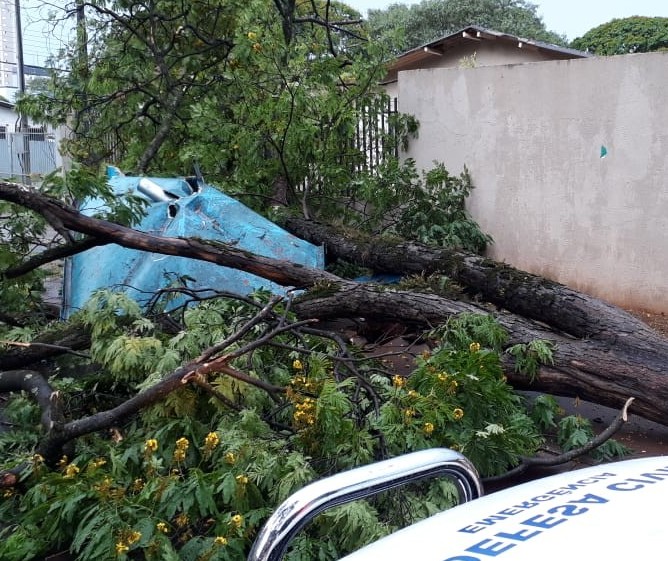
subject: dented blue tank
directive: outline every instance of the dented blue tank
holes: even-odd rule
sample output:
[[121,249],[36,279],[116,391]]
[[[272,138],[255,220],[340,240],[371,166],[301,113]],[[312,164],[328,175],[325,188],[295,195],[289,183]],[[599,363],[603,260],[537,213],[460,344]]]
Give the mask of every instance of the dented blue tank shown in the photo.
[[[296,237],[239,202],[199,179],[131,177],[112,171],[108,181],[115,194],[121,197],[133,194],[146,198],[149,202],[145,216],[136,229],[155,235],[173,237],[195,237],[223,242],[256,254],[316,268],[324,268],[324,250]],[[278,294],[285,293],[286,288],[249,273],[198,260],[128,249],[114,244],[92,248],[69,259],[65,266],[62,314],[65,319],[82,307],[96,290],[105,288],[125,292],[141,304],[145,304],[156,290],[167,287],[177,279],[186,279],[188,287],[196,289],[213,289],[243,296],[262,288]],[[91,216],[99,209],[100,201],[87,201],[82,206],[81,211]]]

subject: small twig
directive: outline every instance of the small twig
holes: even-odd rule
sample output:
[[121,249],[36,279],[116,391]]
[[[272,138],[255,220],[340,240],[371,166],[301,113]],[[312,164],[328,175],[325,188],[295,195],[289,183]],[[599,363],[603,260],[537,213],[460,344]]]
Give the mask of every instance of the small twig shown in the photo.
[[26,274],[45,264],[72,256],[92,248],[107,243],[93,236],[89,236],[82,239],[47,249],[22,263],[4,270],[0,275],[2,278],[9,279],[15,278]]
[[212,395],[226,406],[238,412],[242,410],[242,408],[213,387],[205,378],[203,375],[190,376],[189,381],[192,383],[200,387]]
[[91,359],[90,355],[76,351],[70,348],[58,345],[35,342],[24,342],[4,340],[0,340],[0,344],[11,346],[26,348],[42,348],[61,351],[84,358]]
[[540,457],[521,457],[521,464],[504,474],[483,479],[483,483],[495,483],[521,474],[531,467],[547,467],[559,465],[566,463],[589,452],[601,445],[615,434],[628,420],[628,409],[635,398],[631,397],[625,403],[621,411],[609,426],[605,430],[581,447],[550,458]]
[[264,390],[276,401],[278,399],[276,394],[284,394],[286,390],[283,387],[270,384],[258,378],[255,378],[233,368],[227,365],[224,365],[218,370],[231,377]]
[[336,333],[310,328],[304,328],[303,332],[309,334],[317,335],[317,336],[329,338],[335,342],[338,346],[343,356],[331,356],[332,360],[337,361],[351,373],[357,380],[360,386],[366,390],[369,397],[373,402],[376,414],[380,414],[380,399],[376,391],[366,378],[359,371],[356,366],[356,362],[361,362],[369,360],[369,358],[362,358],[358,359],[351,355],[347,345],[341,336]]
[[272,313],[275,306],[283,299],[279,296],[274,295],[270,299],[266,306],[245,324],[229,337],[220,343],[209,348],[196,360],[201,361],[206,361],[215,354],[228,347],[239,340],[255,326]]
[[229,354],[225,355],[228,360],[239,357],[259,347],[270,343],[272,339],[281,333],[291,331],[293,331],[318,321],[317,319],[307,319],[290,324],[275,328],[241,348],[231,352]]

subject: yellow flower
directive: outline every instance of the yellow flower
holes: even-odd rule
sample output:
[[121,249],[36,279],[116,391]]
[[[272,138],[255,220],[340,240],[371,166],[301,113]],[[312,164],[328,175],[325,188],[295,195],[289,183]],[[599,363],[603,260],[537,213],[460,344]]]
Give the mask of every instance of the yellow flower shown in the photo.
[[303,366],[300,360],[299,359],[295,359],[293,362],[293,365],[292,365],[295,370],[302,370],[303,368]]
[[255,41],[257,37],[257,34],[251,31],[250,30],[247,34],[248,39],[252,41]]
[[94,489],[100,493],[102,494],[106,494],[110,491],[113,480],[109,477],[108,476],[103,479],[101,483],[94,485]]
[[249,480],[247,476],[242,474],[243,475],[238,475],[236,476],[236,480],[239,484],[243,485],[245,485],[247,484]]
[[64,468],[67,466],[68,462],[68,458],[65,454],[58,462],[58,467],[63,468]]
[[186,457],[186,452],[183,450],[178,448],[174,451],[173,456],[173,461],[176,462],[182,462],[184,461]]
[[157,530],[161,532],[162,533],[168,533],[169,531],[168,525],[164,522],[158,522],[156,526]]
[[464,415],[464,411],[460,408],[455,408],[453,411],[453,418],[456,420],[460,420]]
[[221,546],[223,546],[227,545],[228,541],[225,537],[221,536],[217,536],[214,540],[214,544]]
[[189,523],[189,519],[187,515],[183,513],[180,513],[175,519],[175,523],[178,528],[182,528],[188,524]]
[[128,545],[131,545],[135,543],[140,539],[142,535],[140,532],[136,531],[131,531],[127,537],[127,541]]
[[437,377],[439,381],[444,382],[448,380],[448,375],[445,373],[439,373]]
[[143,489],[144,485],[144,480],[140,478],[136,478],[138,479],[135,479],[132,486],[132,490],[135,492],[139,492]]
[[218,435],[214,432],[209,432],[205,438],[205,450],[213,450],[219,444],[220,440]]
[[144,450],[150,453],[151,453],[155,452],[158,448],[158,441],[155,439],[148,439],[147,441],[146,439]]
[[224,457],[225,462],[230,465],[234,465],[236,462],[236,456],[234,452],[227,452]]
[[423,432],[428,436],[432,434],[434,430],[434,425],[430,422],[426,422],[423,427]]
[[253,50],[258,53],[262,51],[262,46],[261,44],[256,42],[252,46]]
[[15,490],[11,488],[7,489],[6,488],[3,492],[3,498],[8,498],[12,497],[15,493]]
[[118,556],[119,555],[123,554],[129,550],[129,548],[127,544],[126,544],[122,541],[116,543],[115,549]]
[[451,380],[450,383],[449,388],[449,392],[451,393],[455,393],[458,386],[458,384],[456,380]]
[[295,404],[295,411],[293,414],[293,419],[297,425],[306,426],[315,425],[317,405],[316,402],[313,398],[306,397],[300,402]]
[[80,471],[79,467],[74,464],[69,464],[65,470],[65,473],[64,478],[70,479],[75,477]]
[[392,378],[392,385],[398,388],[402,388],[406,384],[406,379],[402,376],[398,375],[394,375]]
[[231,525],[235,527],[235,528],[239,528],[243,525],[244,519],[243,521],[243,516],[239,514],[235,514],[237,515],[232,516],[230,520]]
[[408,420],[413,417],[414,417],[416,412],[415,411],[413,408],[408,408],[403,411],[403,412],[405,419]]
[[105,459],[103,458],[98,458],[92,462],[91,465],[92,468],[98,468],[106,464],[107,463]]
[[183,451],[187,450],[189,446],[189,442],[187,438],[183,437],[180,437],[176,442],[176,446],[177,450],[181,450]]
[[34,454],[32,458],[33,463],[36,464],[40,464],[44,463],[44,458],[42,455],[38,454]]
[[419,393],[414,390],[409,390],[407,395],[411,398],[417,398],[419,397]]
[[472,342],[469,346],[470,352],[474,353],[480,351],[481,346],[480,343],[476,342]]

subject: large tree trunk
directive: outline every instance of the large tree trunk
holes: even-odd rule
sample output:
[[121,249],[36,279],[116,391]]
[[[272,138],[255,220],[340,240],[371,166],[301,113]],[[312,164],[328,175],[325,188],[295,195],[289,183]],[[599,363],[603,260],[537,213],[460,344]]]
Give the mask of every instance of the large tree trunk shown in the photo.
[[519,315],[548,324],[551,328],[579,338],[594,338],[618,345],[629,334],[649,332],[647,326],[620,308],[547,279],[468,252],[437,248],[415,242],[367,236],[359,233],[352,234],[332,226],[292,217],[286,224],[287,229],[296,235],[314,244],[325,245],[329,258],[340,258],[368,267],[380,273],[419,274],[441,273],[465,287],[469,293],[477,295],[483,300]]
[[[581,398],[612,407],[621,407],[628,397],[636,397],[631,411],[657,422],[668,425],[668,341],[629,313],[615,306],[552,281],[467,252],[435,248],[414,242],[372,238],[303,219],[291,218],[285,225],[291,232],[313,243],[324,244],[330,257],[342,258],[384,273],[418,274],[441,273],[460,283],[470,292],[500,308],[492,312],[510,334],[510,344],[526,342],[534,338],[549,339],[557,344],[554,365],[544,366],[532,382],[508,365],[508,378],[516,387]],[[323,298],[307,298],[295,308],[309,317],[355,314],[369,317],[435,324],[460,311],[486,311],[474,305],[416,293],[391,291],[379,293],[373,287],[359,288]]]
[[668,341],[622,310],[553,282],[465,253],[440,250],[409,242],[396,243],[345,236],[313,223],[300,221],[302,230],[298,230],[296,221],[290,221],[289,227],[304,237],[327,245],[329,252],[363,263],[378,270],[416,273],[441,271],[501,309],[420,293],[394,290],[346,281],[326,272],[254,255],[223,244],[196,239],[161,238],[82,215],[73,209],[21,186],[0,182],[0,198],[31,208],[59,226],[88,235],[100,243],[114,243],[139,250],[189,257],[251,272],[287,286],[317,287],[296,301],[294,308],[302,318],[347,317],[382,318],[428,326],[440,323],[453,314],[465,311],[494,314],[510,334],[510,344],[528,342],[535,338],[549,339],[557,344],[553,365],[543,366],[533,381],[515,372],[508,356],[508,378],[518,387],[564,395],[573,395],[602,404],[621,408],[629,396],[637,398],[631,411],[657,422],[668,425]]
[[518,389],[527,389],[566,396],[572,396],[620,409],[629,397],[636,398],[630,411],[653,421],[668,425],[668,341],[648,329],[644,329],[642,336],[630,335],[622,346],[589,338],[579,339],[552,330],[546,325],[500,310],[491,311],[483,307],[443,298],[436,295],[385,289],[370,285],[344,285],[332,294],[318,296],[306,294],[293,307],[301,317],[331,318],[336,317],[363,317],[408,322],[425,326],[440,324],[451,315],[463,312],[492,313],[509,334],[509,345],[528,342],[534,339],[547,339],[556,344],[553,365],[542,365],[536,376],[531,378],[516,371],[510,356],[506,357],[506,372],[509,382]]

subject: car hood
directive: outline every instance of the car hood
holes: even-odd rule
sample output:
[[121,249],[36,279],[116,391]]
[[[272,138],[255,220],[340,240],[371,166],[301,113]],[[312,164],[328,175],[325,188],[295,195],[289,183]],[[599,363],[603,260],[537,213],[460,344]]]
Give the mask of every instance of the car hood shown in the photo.
[[663,512],[668,500],[668,456],[632,460],[600,465],[547,477],[494,493],[455,507],[395,533],[346,557],[346,561],[390,560],[451,561],[480,561],[494,559],[501,561],[574,559],[611,560],[653,558],[665,548],[668,527]]

